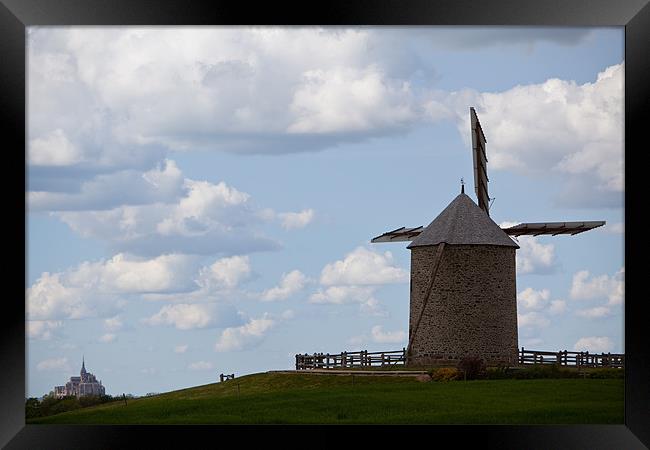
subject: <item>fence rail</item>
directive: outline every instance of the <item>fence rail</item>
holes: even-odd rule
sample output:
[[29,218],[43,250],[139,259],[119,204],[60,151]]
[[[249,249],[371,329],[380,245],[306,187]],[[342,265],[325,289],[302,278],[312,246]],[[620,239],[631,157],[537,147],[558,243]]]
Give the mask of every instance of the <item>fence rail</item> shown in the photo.
[[356,352],[344,352],[337,354],[322,353],[306,354],[299,354],[295,355],[296,361],[296,370],[317,369],[354,368],[381,367],[386,368],[405,364],[406,348],[397,351],[377,352],[360,351]]
[[[295,355],[295,370],[380,367],[387,368],[406,365],[406,348],[401,350],[382,352],[370,352],[366,351],[346,352],[335,354],[326,353],[300,354]],[[570,352],[566,350],[556,352],[529,350],[522,347],[519,353],[519,365],[557,364],[562,366],[587,367],[603,367],[624,368],[624,354],[577,352]]]
[[524,365],[549,364],[556,364],[564,366],[589,367],[601,367],[624,368],[625,354],[577,352],[570,352],[566,350],[555,352],[532,350],[526,350],[523,346],[519,352],[519,364]]

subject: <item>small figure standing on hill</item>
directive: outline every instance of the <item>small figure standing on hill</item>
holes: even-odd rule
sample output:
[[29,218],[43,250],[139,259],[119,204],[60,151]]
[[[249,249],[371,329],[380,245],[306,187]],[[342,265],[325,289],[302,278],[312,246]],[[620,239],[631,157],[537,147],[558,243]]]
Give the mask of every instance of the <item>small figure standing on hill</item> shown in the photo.
[[123,399],[126,407],[127,403],[127,399],[124,393],[123,394]]

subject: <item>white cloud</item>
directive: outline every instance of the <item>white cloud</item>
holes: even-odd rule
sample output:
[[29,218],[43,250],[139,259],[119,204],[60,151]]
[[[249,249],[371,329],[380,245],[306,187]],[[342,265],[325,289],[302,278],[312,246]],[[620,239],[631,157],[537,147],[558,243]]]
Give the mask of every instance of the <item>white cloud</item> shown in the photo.
[[302,290],[305,286],[308,280],[304,274],[298,270],[294,270],[290,272],[283,274],[279,285],[263,292],[260,297],[264,301],[269,301],[282,300],[287,298]]
[[66,278],[71,285],[88,288],[91,286],[98,291],[112,293],[172,292],[182,290],[189,290],[193,284],[189,279],[196,266],[196,260],[190,256],[177,254],[162,255],[151,259],[146,259],[126,254],[120,253],[108,260],[93,263],[89,262],[82,263],[76,269],[66,273]]
[[356,303],[354,302],[363,303],[367,302],[372,298],[375,288],[371,286],[330,286],[324,289],[326,290],[320,289],[315,293],[310,296],[309,303],[324,303],[335,304]]
[[471,90],[434,94],[430,109],[436,111],[448,109],[449,117],[457,117],[459,130],[467,143],[469,138],[469,116],[467,105],[476,105],[476,109],[489,141],[488,154],[491,170],[506,170],[543,176],[550,174],[560,175],[566,184],[558,201],[561,205],[597,206],[621,204],[624,185],[623,172],[623,93],[624,65],[622,63],[605,68],[592,83],[577,84],[573,81],[550,79],[540,84],[520,85],[506,91],[494,93],[479,93]]
[[360,312],[364,315],[372,316],[387,317],[388,313],[379,302],[377,299],[371,297],[365,301],[360,304],[359,308]]
[[625,270],[622,268],[611,277],[605,274],[598,276],[591,276],[588,270],[582,270],[574,274],[570,291],[571,298],[577,300],[586,300],[607,298],[609,305],[618,305],[623,303],[624,295],[624,278]]
[[52,274],[45,272],[26,291],[28,317],[33,320],[74,319],[97,316],[103,317],[114,316],[124,302],[123,296],[151,292],[171,292],[188,290],[195,285],[189,277],[195,265],[193,258],[183,255],[164,255],[148,260],[125,254],[118,254],[109,260],[96,262],[83,262],[75,268],[69,269],[64,272]]
[[178,345],[174,347],[174,352],[177,353],[184,353],[187,351],[188,347],[188,345]]
[[61,279],[61,274],[51,274],[45,271],[31,287],[27,289],[27,311],[29,319],[42,319],[40,320],[63,318],[71,318],[73,319],[85,317],[92,315],[92,307],[83,297],[84,294],[81,289],[65,286]]
[[59,330],[63,325],[63,321],[50,321],[28,320],[26,323],[27,334],[30,339],[45,340],[49,340],[56,336]]
[[550,297],[550,292],[548,289],[544,289],[537,291],[529,287],[523,291],[518,294],[517,298],[519,306],[527,309],[534,310],[540,310],[544,308],[547,304]]
[[605,336],[593,336],[589,337],[582,337],[575,343],[574,348],[575,351],[588,351],[594,353],[608,352],[613,348],[613,344],[610,338]]
[[[532,236],[520,236],[514,240],[521,246],[516,255],[516,269],[518,274],[544,274],[551,273],[554,269],[556,265],[555,256],[555,246],[552,244],[541,244],[538,237]],[[517,225],[522,222],[515,222],[505,221],[498,224],[502,228],[508,228]]]
[[83,158],[82,153],[78,147],[70,141],[62,129],[58,128],[43,137],[30,140],[29,144],[28,159],[29,163],[34,165],[55,166],[64,166],[78,164]]
[[142,322],[151,326],[158,326],[162,325],[173,326],[180,330],[187,330],[217,326],[231,325],[240,321],[233,307],[226,305],[220,305],[207,303],[199,304],[189,304],[179,303],[172,305],[165,305],[156,313],[148,318],[142,319]]
[[551,302],[549,308],[549,313],[554,315],[561,314],[565,312],[567,307],[566,301],[565,301],[561,299],[557,299],[552,301]]
[[50,371],[48,370],[57,371],[69,371],[70,367],[68,363],[68,360],[65,356],[60,358],[53,358],[47,359],[42,361],[37,364],[37,370],[42,371]]
[[593,319],[591,318],[601,318],[609,316],[611,313],[611,309],[605,306],[593,307],[595,308],[584,309],[576,311],[576,314],[582,317]]
[[408,274],[405,270],[393,265],[393,259],[392,254],[388,251],[382,254],[374,252],[363,247],[358,247],[346,255],[344,259],[326,265],[321,272],[320,282],[324,285],[372,285],[394,283],[399,283],[408,281]]
[[116,335],[112,333],[106,333],[99,338],[99,341],[103,343],[108,343],[112,342],[116,339]]
[[220,352],[236,351],[248,349],[256,346],[262,341],[266,334],[277,322],[266,315],[256,319],[251,319],[244,325],[237,327],[228,328],[223,331],[215,344],[215,351]]
[[222,258],[214,262],[211,266],[202,268],[199,275],[197,282],[201,287],[207,290],[220,289],[232,289],[236,287],[243,281],[250,277],[251,269],[249,257],[236,255],[236,256]]
[[613,234],[624,234],[625,229],[625,225],[622,221],[617,223],[609,223],[605,224],[602,228],[602,232]]
[[407,334],[403,331],[397,331],[387,332],[383,331],[382,326],[378,325],[372,327],[371,334],[373,342],[380,343],[406,343],[407,339]]
[[213,369],[214,365],[210,362],[204,361],[200,361],[196,362],[193,362],[187,367],[191,370],[209,370]]
[[314,209],[305,209],[304,211],[298,212],[279,213],[278,215],[280,218],[282,227],[288,230],[293,229],[302,228],[309,224],[313,220],[314,216]]
[[545,328],[550,324],[550,320],[540,313],[534,311],[529,313],[521,314],[517,313],[518,321],[518,326],[524,328]]
[[118,331],[122,329],[124,325],[122,320],[120,316],[118,315],[104,320],[104,328],[108,331]]
[[[41,190],[37,179],[36,183],[30,183],[30,190],[27,195],[27,206],[30,211],[101,210],[114,208],[120,205],[138,205],[159,202],[169,203],[175,200],[183,194],[183,177],[181,172],[174,161],[166,159],[149,170],[144,172],[131,169],[118,171],[108,174],[100,174],[91,179],[86,181],[81,177],[79,189],[72,192],[50,192]],[[131,222],[122,223],[121,231],[128,232],[137,225],[136,220],[137,208],[125,208],[126,214],[130,213],[132,217],[124,217]]]
[[96,238],[108,242],[114,250],[149,256],[155,256],[165,253],[206,254],[224,253],[228,254],[277,249],[281,244],[262,235],[255,227],[265,219],[249,202],[250,195],[223,183],[214,184],[204,181],[185,179],[178,197],[173,196],[165,202],[158,201],[137,205],[123,205],[111,209],[82,211],[62,211],[54,214],[74,231],[84,237]]
[[364,68],[339,68],[311,70],[303,73],[301,84],[296,90],[289,108],[294,117],[286,130],[290,133],[314,133],[318,134],[329,133],[366,132],[381,129],[408,125],[418,118],[417,105],[408,82],[387,79],[379,67],[370,65]]
[[216,352],[222,352],[248,350],[260,345],[270,330],[282,323],[295,318],[295,313],[291,310],[285,310],[282,314],[276,315],[265,313],[260,318],[251,318],[244,324],[240,326],[227,328],[223,330],[216,342],[214,347]]
[[33,172],[32,182],[48,185],[70,176],[60,166],[73,165],[103,173],[130,168],[148,170],[172,151],[210,150],[214,151],[283,153],[315,150],[403,131],[422,121],[463,117],[462,134],[467,136],[467,104],[475,104],[490,138],[489,156],[491,168],[551,172],[574,179],[579,195],[585,195],[584,187],[595,185],[599,195],[590,195],[597,203],[608,193],[623,190],[622,151],[623,63],[604,69],[592,84],[553,79],[538,84],[518,86],[503,92],[480,93],[468,90],[449,93],[430,91],[421,86],[421,79],[436,79],[435,70],[422,64],[424,47],[464,48],[496,44],[530,45],[541,40],[573,45],[589,34],[589,30],[515,29],[437,30],[295,27],[112,28],[37,28],[28,35],[29,153],[31,161],[49,165],[50,172]]

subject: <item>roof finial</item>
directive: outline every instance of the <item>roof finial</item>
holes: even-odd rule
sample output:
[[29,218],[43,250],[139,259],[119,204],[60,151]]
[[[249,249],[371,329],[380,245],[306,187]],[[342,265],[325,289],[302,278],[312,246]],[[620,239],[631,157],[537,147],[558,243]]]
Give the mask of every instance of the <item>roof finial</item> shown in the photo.
[[464,180],[465,179],[461,178],[461,193],[464,194]]

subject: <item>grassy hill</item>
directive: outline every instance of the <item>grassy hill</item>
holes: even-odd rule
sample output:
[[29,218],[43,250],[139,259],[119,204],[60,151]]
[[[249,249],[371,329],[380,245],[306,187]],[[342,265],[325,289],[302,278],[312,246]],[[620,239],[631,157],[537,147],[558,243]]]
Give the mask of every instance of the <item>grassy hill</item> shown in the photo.
[[624,423],[624,392],[622,379],[568,379],[492,380],[437,382],[420,382],[411,377],[383,377],[266,373],[258,373],[223,382],[175,391],[155,396],[129,400],[127,404],[116,402],[31,420],[27,423],[108,424],[238,424],[242,423],[295,424],[334,423],[448,424],[515,424]]

